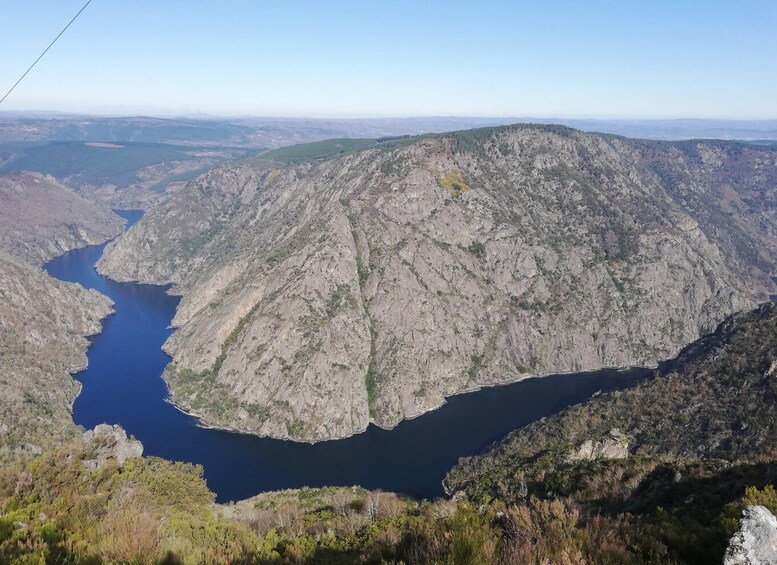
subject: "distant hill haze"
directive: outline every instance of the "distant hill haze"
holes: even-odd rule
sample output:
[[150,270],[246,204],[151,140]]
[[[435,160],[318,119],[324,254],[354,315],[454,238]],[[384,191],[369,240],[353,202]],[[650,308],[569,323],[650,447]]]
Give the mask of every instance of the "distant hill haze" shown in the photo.
[[[360,143],[375,138],[395,137],[514,123],[519,120],[508,117],[443,117],[328,119],[323,118],[215,117],[186,118],[82,116],[63,114],[20,114],[0,112],[0,174],[27,171],[48,174],[92,200],[119,209],[148,209],[191,180],[214,166],[266,149],[340,138]],[[593,120],[558,119],[551,122],[591,131],[654,139],[716,138],[750,140],[755,143],[777,143],[777,120]]]
[[26,141],[30,142],[77,141],[118,143],[125,142],[170,144],[190,147],[207,146],[241,147],[248,148],[274,147],[340,137],[362,138],[430,133],[503,125],[520,122],[564,125],[585,131],[625,135],[636,138],[673,140],[700,139],[777,140],[777,120],[675,119],[615,119],[541,118],[524,116],[480,117],[433,116],[380,118],[293,118],[258,116],[230,117],[206,116],[180,117],[106,116],[24,112],[0,112],[0,143]]
[[173,401],[208,424],[282,438],[311,441],[347,436],[364,430],[371,421],[384,428],[442,405],[445,396],[538,374],[615,366],[656,364],[714,327],[727,315],[765,300],[774,287],[770,277],[777,262],[776,211],[777,149],[731,142],[649,142],[581,132],[558,126],[517,125],[348,146],[341,142],[269,152],[249,161],[220,166],[185,186],[107,248],[98,270],[116,279],[173,284],[183,298],[173,324],[179,327],[165,346],[174,359],[166,373]]
[[244,155],[244,150],[216,147],[187,147],[176,145],[153,143],[85,141],[15,142],[0,143],[0,173],[34,172],[50,175],[90,199],[118,209],[144,209],[154,204],[189,180],[198,176],[213,166]]

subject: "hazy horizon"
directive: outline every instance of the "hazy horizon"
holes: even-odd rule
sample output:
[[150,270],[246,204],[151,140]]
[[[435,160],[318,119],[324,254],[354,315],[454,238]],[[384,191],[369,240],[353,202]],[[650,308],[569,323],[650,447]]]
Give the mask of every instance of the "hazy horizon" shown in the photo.
[[[642,3],[560,1],[519,4],[504,0],[473,4],[441,2],[350,3],[345,1],[265,3],[238,1],[216,5],[202,1],[155,3],[147,0],[125,3],[95,0],[1,106],[0,110],[122,116],[133,115],[336,119],[450,117],[623,120],[676,119],[765,120],[777,118],[777,73],[766,72],[777,58],[773,31],[777,26],[777,3],[662,1]],[[42,0],[34,5],[14,0],[0,9],[3,25],[0,48],[11,55],[0,60],[0,88],[4,93],[83,5],[84,0]]]
[[7,109],[0,106],[0,116],[47,116],[109,118],[152,118],[156,119],[221,120],[265,119],[272,120],[355,120],[422,120],[426,119],[475,120],[509,120],[539,122],[545,119],[549,122],[565,120],[574,121],[607,122],[696,122],[759,123],[777,122],[777,117],[748,118],[693,117],[689,116],[663,117],[647,117],[592,115],[501,115],[471,114],[408,114],[386,115],[381,114],[367,115],[292,114],[230,113],[195,112],[189,113],[177,112],[165,113],[143,112],[125,112],[75,111],[33,108],[27,109]]

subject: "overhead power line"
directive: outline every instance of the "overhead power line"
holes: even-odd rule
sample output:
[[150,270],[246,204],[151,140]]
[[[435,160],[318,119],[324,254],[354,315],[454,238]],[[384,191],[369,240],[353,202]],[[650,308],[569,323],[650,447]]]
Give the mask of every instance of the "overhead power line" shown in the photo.
[[81,14],[91,2],[93,0],[88,0],[84,5],[69,22],[30,66],[24,73],[0,100],[0,105],[3,102],[26,76],[35,66],[56,42]]

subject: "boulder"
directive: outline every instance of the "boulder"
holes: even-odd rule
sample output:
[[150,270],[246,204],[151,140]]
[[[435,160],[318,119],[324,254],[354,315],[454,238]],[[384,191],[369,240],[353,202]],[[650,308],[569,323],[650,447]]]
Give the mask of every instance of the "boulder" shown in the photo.
[[629,453],[629,444],[627,436],[618,429],[614,427],[609,433],[607,437],[597,441],[589,439],[585,441],[576,449],[571,451],[567,457],[568,461],[604,459],[620,459],[628,457]]
[[740,522],[740,529],[731,539],[724,558],[724,565],[772,565],[777,564],[777,518],[764,506],[757,505],[746,508],[743,512],[743,517]]
[[85,445],[85,457],[83,462],[89,469],[94,470],[102,467],[110,461],[114,461],[121,465],[127,460],[142,457],[143,447],[141,442],[133,438],[128,438],[125,430],[117,425],[100,424],[93,429],[85,432],[82,439]]

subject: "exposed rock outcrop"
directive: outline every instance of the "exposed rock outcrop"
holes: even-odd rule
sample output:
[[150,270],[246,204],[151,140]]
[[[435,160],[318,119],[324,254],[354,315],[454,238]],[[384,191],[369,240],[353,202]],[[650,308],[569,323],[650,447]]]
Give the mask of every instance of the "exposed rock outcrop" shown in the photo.
[[75,192],[59,184],[51,177],[35,173],[18,173],[0,176],[0,249],[31,264],[41,265],[52,258],[72,249],[100,243],[118,234],[125,222],[109,210],[88,201]]
[[36,454],[75,436],[79,431],[71,419],[71,407],[80,387],[70,374],[86,367],[87,336],[99,333],[101,319],[112,313],[112,303],[108,298],[80,286],[55,280],[43,271],[39,265],[58,254],[77,247],[101,242],[119,232],[124,222],[119,217],[91,203],[64,187],[41,175],[23,173],[18,175],[0,176],[0,460]]
[[597,440],[587,439],[578,448],[570,452],[568,456],[568,461],[606,459],[621,459],[629,456],[629,448],[628,438],[616,428],[613,428],[604,439]]
[[777,563],[777,518],[764,506],[757,505],[745,508],[740,525],[740,530],[732,537],[724,559],[724,565],[773,565]]
[[[597,496],[611,488],[635,505],[636,489],[655,494],[661,484],[672,485],[685,481],[684,474],[699,474],[700,463],[711,467],[704,473],[713,474],[739,464],[739,482],[745,474],[743,465],[752,463],[754,471],[748,481],[769,481],[773,475],[767,466],[761,471],[758,465],[774,456],[777,445],[777,379],[764,374],[777,358],[777,303],[765,303],[753,311],[736,314],[726,319],[715,332],[689,345],[674,359],[633,387],[596,396],[583,403],[515,431],[480,455],[461,459],[444,480],[448,493],[463,491],[474,501],[486,494],[506,499],[525,499],[527,494],[547,493],[548,483],[565,485],[562,490],[587,483],[589,470],[596,475]],[[607,460],[604,454],[617,457],[610,463],[620,470],[609,475],[598,476]],[[730,483],[724,483],[727,496],[737,496]],[[551,476],[567,476],[566,482],[559,479],[548,481]],[[658,465],[664,470],[650,475]]]
[[396,142],[335,158],[290,165],[259,160],[220,167],[192,182],[109,246],[98,268],[114,279],[173,284],[183,297],[173,323],[178,328],[164,347],[174,359],[166,374],[173,401],[210,424],[284,438],[319,441],[363,431],[370,421],[384,428],[442,405],[447,395],[537,374],[656,363],[713,328],[727,315],[766,299],[773,285],[768,275],[777,265],[777,202],[772,188],[777,181],[777,153],[774,149],[719,142],[651,143],[583,133],[559,127],[519,126],[457,133]]
[[143,453],[143,447],[141,442],[133,438],[128,438],[125,430],[117,425],[100,424],[93,429],[85,432],[82,438],[85,448],[85,457],[83,461],[84,465],[91,470],[99,469],[109,462],[115,462],[121,466],[127,460],[141,457]]

